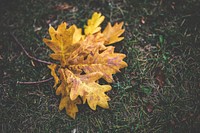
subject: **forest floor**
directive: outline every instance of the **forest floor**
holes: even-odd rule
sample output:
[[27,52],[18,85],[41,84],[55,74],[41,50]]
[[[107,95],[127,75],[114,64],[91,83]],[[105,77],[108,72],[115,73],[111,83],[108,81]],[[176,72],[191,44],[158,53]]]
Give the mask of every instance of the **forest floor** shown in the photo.
[[[0,103],[0,133],[25,132],[50,132],[55,133],[65,132],[80,133],[84,132],[91,133],[117,132],[122,133],[150,133],[154,132],[169,133],[197,133],[200,129],[200,14],[200,3],[196,0],[185,0],[181,1],[171,0],[75,0],[14,0],[2,0],[0,7],[0,94],[1,98]],[[50,61],[49,55],[52,51],[45,45],[42,39],[48,35],[49,24],[56,28],[61,22],[65,21],[71,25],[75,24],[79,27],[83,27],[93,12],[101,12],[105,17],[103,28],[109,21],[113,24],[116,22],[124,22],[124,40],[116,44],[116,52],[120,52],[126,54],[125,61],[129,64],[127,68],[122,69],[120,73],[113,75],[115,82],[111,84],[113,89],[106,94],[112,99],[109,102],[110,109],[103,109],[98,107],[96,111],[91,110],[86,104],[78,106],[79,111],[75,120],[66,115],[65,111],[58,111],[60,97],[55,94],[54,84],[53,80],[39,84],[25,85],[17,84],[17,81],[38,81],[50,78],[50,71],[45,64],[32,60],[25,54],[11,34],[13,34],[29,53],[36,58]]]

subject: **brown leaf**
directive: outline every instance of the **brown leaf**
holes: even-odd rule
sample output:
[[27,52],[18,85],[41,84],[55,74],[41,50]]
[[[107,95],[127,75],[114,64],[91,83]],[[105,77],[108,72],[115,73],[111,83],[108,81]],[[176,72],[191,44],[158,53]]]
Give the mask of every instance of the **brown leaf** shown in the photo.
[[34,32],[40,31],[42,28],[41,26],[36,27],[38,26],[33,26],[34,28]]
[[143,16],[141,19],[141,23],[144,24],[145,24],[145,18]]
[[73,7],[74,6],[72,6],[65,2],[66,3],[61,3],[53,7],[57,10],[67,10]]
[[149,103],[146,107],[147,110],[150,114],[153,110],[153,106],[150,104]]
[[0,60],[4,59],[3,58],[0,54]]
[[164,86],[165,80],[165,76],[163,70],[162,71],[161,67],[157,67],[155,70],[155,78],[158,85],[162,88]]
[[176,122],[174,120],[170,120],[171,125],[174,126],[176,125]]

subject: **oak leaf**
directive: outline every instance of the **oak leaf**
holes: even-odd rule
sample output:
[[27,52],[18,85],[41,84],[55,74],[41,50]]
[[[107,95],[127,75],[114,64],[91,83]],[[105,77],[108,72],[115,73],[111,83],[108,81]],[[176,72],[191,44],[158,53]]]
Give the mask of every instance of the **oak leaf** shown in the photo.
[[122,30],[123,22],[119,23],[119,24],[117,23],[112,27],[110,23],[108,23],[108,24],[104,30],[103,33],[106,39],[105,44],[106,45],[112,44],[113,43],[118,42],[124,39],[124,37],[120,37],[121,34],[123,34],[124,30],[123,28]]
[[50,64],[52,65],[48,65],[49,69],[51,70],[51,74],[54,78],[55,84],[54,82],[54,87],[56,87],[56,86],[59,82],[59,78],[56,73],[56,72],[57,65],[55,64]]
[[59,110],[63,110],[65,108],[67,114],[71,117],[75,119],[76,115],[76,114],[78,111],[78,109],[77,104],[81,104],[81,100],[78,98],[74,100],[71,100],[69,94],[69,86],[63,82],[62,83],[58,88],[56,91],[57,96],[58,95],[61,93],[62,93],[61,100],[59,106]]
[[67,82],[71,87],[70,98],[72,100],[74,100],[78,98],[78,96],[81,96],[83,100],[83,103],[85,103],[87,99],[87,101],[91,109],[96,110],[96,106],[98,105],[104,108],[108,108],[108,103],[106,102],[110,100],[110,98],[106,95],[103,93],[111,89],[111,86],[109,85],[101,85],[96,82],[96,81],[100,79],[103,75],[101,72],[94,72],[89,74],[81,75],[78,74],[78,75],[73,74],[72,72],[66,69],[65,68],[65,73],[68,77]]
[[100,13],[95,12],[92,16],[92,18],[87,21],[87,26],[85,26],[85,35],[93,34],[100,31],[101,29],[101,27],[99,26],[103,21],[105,18],[105,17],[100,15],[102,14]]
[[126,56],[123,54],[114,52],[114,46],[106,46],[108,45],[122,40],[124,38],[119,36],[125,31],[122,28],[123,23],[117,23],[112,27],[110,22],[102,33],[100,25],[103,21],[105,17],[99,13],[95,12],[92,16],[92,18],[88,20],[87,25],[84,29],[85,35],[82,35],[82,30],[78,28],[74,25],[67,27],[67,23],[62,23],[58,26],[57,30],[50,26],[49,31],[50,36],[51,40],[43,38],[43,40],[46,44],[53,52],[50,56],[53,59],[59,61],[59,63],[49,65],[51,73],[55,80],[54,87],[57,87],[56,91],[56,95],[61,95],[61,100],[59,106],[59,110],[63,110],[65,108],[66,112],[70,117],[75,118],[78,111],[77,103],[78,104],[84,103],[83,104],[87,103],[91,109],[96,110],[97,106],[108,109],[109,107],[108,101],[111,99],[105,94],[112,89],[110,85],[99,84],[99,80],[103,78],[103,79],[109,83],[113,82],[113,78],[112,75],[120,71],[120,69],[125,67],[128,65],[123,60]]
[[69,66],[72,70],[77,68],[82,69],[85,73],[100,72],[101,72],[103,76],[101,77],[104,79],[108,82],[110,83],[113,82],[112,74],[114,74],[120,71],[119,69],[122,68],[126,67],[128,65],[122,60],[126,57],[124,56],[126,55],[118,53],[114,53],[114,47],[110,46],[108,48],[101,53],[98,52],[94,53],[88,54],[87,58],[83,61],[76,65],[71,65]]
[[60,61],[62,66],[64,66],[68,64],[68,63],[66,60],[70,55],[79,45],[77,42],[81,40],[82,36],[81,31],[81,29],[79,29],[74,25],[71,26],[67,29],[66,30],[67,23],[64,22],[59,25],[57,30],[50,26],[49,31],[50,37],[51,35],[51,40],[44,38],[43,40],[46,44],[54,53],[50,55],[51,58],[55,60],[59,60]]

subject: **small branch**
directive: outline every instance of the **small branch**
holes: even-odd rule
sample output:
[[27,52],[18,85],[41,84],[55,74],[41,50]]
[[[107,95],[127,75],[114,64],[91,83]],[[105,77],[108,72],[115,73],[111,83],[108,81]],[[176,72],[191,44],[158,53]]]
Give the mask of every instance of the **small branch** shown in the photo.
[[19,41],[13,33],[10,33],[11,35],[19,46],[20,46],[25,54],[30,58],[34,60],[42,63],[49,64],[49,65],[54,63],[46,61],[39,59],[38,59],[30,55]]
[[17,81],[17,84],[23,84],[27,85],[38,84],[47,82],[53,79],[53,77],[51,77],[51,78],[43,80],[30,82],[25,82]]

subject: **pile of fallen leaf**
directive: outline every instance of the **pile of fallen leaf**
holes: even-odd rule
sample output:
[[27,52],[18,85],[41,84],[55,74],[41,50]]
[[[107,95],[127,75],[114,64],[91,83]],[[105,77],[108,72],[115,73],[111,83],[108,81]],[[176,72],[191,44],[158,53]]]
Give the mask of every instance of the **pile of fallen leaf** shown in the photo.
[[100,25],[103,21],[105,17],[99,13],[95,12],[92,16],[92,18],[87,21],[87,24],[84,28],[84,34],[82,34],[82,30],[75,25],[68,26],[68,24],[64,22],[60,24],[56,30],[50,26],[49,31],[50,36],[51,40],[44,38],[43,40],[46,44],[53,52],[49,57],[60,62],[57,64],[52,64],[48,66],[51,70],[51,74],[54,78],[55,82],[54,86],[56,89],[56,95],[61,95],[61,99],[59,107],[59,110],[63,110],[65,108],[67,114],[74,119],[78,111],[77,104],[86,103],[86,101],[91,109],[96,110],[97,105],[103,108],[109,108],[108,101],[111,99],[104,93],[112,89],[110,85],[102,85],[98,83],[98,80],[102,78],[109,83],[113,82],[112,74],[114,74],[120,71],[119,69],[126,67],[127,65],[123,60],[126,56],[120,53],[114,53],[114,47],[109,45],[120,41],[124,38],[119,36],[125,31],[122,28],[124,22],[117,23],[113,26],[109,23],[102,32]]

